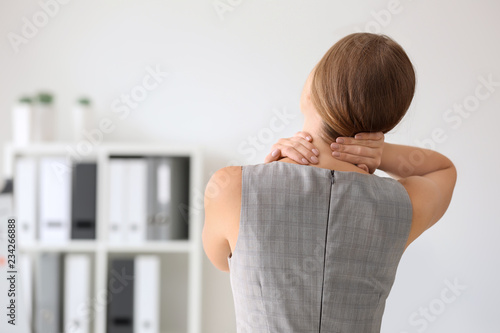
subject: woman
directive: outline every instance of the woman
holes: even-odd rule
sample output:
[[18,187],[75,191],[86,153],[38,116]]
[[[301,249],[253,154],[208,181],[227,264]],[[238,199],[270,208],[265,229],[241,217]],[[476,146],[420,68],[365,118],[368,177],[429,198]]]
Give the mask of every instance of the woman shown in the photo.
[[[345,37],[332,46],[309,75],[303,90],[300,105],[305,120],[302,132],[289,139],[282,139],[273,146],[273,154],[267,156],[265,164],[226,167],[216,172],[207,185],[205,196],[205,220],[203,242],[206,255],[218,269],[230,272],[238,332],[379,332],[386,299],[393,284],[398,263],[406,247],[442,217],[450,203],[456,180],[456,170],[449,158],[430,150],[382,142],[384,134],[396,126],[409,108],[415,89],[415,74],[412,64],[401,46],[386,36],[366,33],[356,33]],[[372,174],[377,167],[393,177],[380,177]],[[277,161],[280,155],[288,156]]]

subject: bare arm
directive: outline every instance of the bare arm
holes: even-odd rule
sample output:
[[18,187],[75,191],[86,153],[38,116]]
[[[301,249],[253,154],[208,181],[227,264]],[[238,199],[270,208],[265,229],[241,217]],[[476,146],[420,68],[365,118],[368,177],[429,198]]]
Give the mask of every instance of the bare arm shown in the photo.
[[[457,177],[457,172],[453,163],[445,156],[435,151],[418,147],[386,143],[384,141],[380,163],[378,168],[399,181],[406,189],[412,203],[413,211],[412,225],[407,245],[417,238],[426,230],[434,225],[444,215],[450,204]],[[349,156],[348,152],[353,151],[353,145],[357,142],[352,138],[343,138],[345,143],[338,148],[342,159],[346,160]]]
[[412,176],[423,176],[432,172],[453,167],[453,163],[446,157],[438,152],[427,149],[417,147],[402,145],[388,143],[384,143],[384,145],[381,162],[379,166],[379,169],[387,173],[396,179],[404,178]]
[[213,174],[206,187],[204,199],[205,217],[205,221],[202,233],[202,237],[203,247],[207,256],[214,266],[220,270],[225,272],[229,272],[228,257],[231,252],[231,247],[228,240],[229,235],[237,233],[237,228],[241,206],[241,166],[229,166],[219,170]]
[[412,202],[413,208],[413,218],[412,227],[408,241],[407,246],[425,231],[439,221],[449,207],[456,182],[457,176],[457,172],[453,163],[445,156],[435,151],[411,146],[384,143],[383,155],[379,168],[398,180],[404,186],[408,193]]

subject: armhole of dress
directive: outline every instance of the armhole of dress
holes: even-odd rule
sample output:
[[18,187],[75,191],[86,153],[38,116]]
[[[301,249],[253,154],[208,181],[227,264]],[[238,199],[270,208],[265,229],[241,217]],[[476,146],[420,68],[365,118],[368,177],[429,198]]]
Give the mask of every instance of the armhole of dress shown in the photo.
[[407,206],[408,213],[407,214],[408,221],[407,222],[406,238],[405,243],[408,238],[411,230],[413,219],[413,205],[410,198],[409,194],[403,184],[401,184],[398,180],[394,179],[394,180],[400,188],[401,195]]
[[243,172],[244,174],[244,166],[241,166],[241,195],[240,212],[239,219],[238,224],[239,222],[238,233],[238,237],[237,237],[234,250],[228,255],[227,259],[230,263],[234,254],[237,250],[238,246],[238,241],[239,241],[242,228],[241,227],[241,223],[243,215],[244,207],[243,209],[244,197],[244,180],[245,178]]

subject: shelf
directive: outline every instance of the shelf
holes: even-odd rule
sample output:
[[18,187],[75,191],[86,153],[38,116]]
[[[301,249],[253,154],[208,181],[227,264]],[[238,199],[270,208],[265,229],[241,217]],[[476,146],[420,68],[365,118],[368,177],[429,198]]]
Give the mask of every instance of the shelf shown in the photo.
[[115,144],[107,144],[100,150],[107,156],[138,156],[151,155],[149,156],[159,155],[180,156],[185,157],[190,156],[194,156],[194,154],[198,154],[200,150],[197,146],[192,146],[186,145],[180,146],[166,145],[150,144],[146,145],[142,144],[129,144],[125,145],[121,143]]
[[[14,168],[16,160],[21,157],[32,157],[36,160],[54,156],[67,157],[72,163],[89,161],[97,164],[97,178],[96,239],[88,240],[69,240],[51,243],[37,240],[26,244],[18,243],[16,249],[18,253],[25,254],[36,262],[36,254],[47,252],[66,254],[87,254],[92,259],[92,271],[90,276],[92,287],[91,298],[96,299],[102,297],[101,292],[108,289],[109,264],[111,259],[145,254],[158,256],[161,261],[161,312],[160,331],[167,333],[201,333],[202,243],[201,238],[203,222],[198,206],[202,207],[203,168],[201,147],[188,145],[174,145],[162,143],[118,143],[102,142],[97,145],[89,145],[87,140],[77,142],[59,142],[35,143],[25,146],[6,145],[4,151],[4,171],[7,178],[15,176]],[[109,242],[110,207],[109,203],[110,193],[110,163],[114,157],[148,157],[163,156],[189,158],[189,164],[189,174],[189,194],[188,235],[188,239],[170,240],[137,240],[133,243],[119,243]],[[105,333],[107,325],[107,303],[94,305],[91,333]]]
[[18,245],[19,252],[94,252],[99,250],[103,250],[109,252],[144,253],[148,252],[155,253],[190,253],[192,245],[190,241],[186,240],[156,241],[156,242],[152,241],[134,244],[109,244],[92,241],[85,241],[73,241],[66,243],[50,243],[52,244],[38,242],[30,244],[22,245]]
[[43,243],[39,242],[23,245],[18,245],[19,251],[22,252],[69,252],[67,253],[76,252],[94,252],[100,249],[104,248],[104,244],[100,244],[93,241],[84,240],[80,241],[74,241],[63,243]]
[[[21,146],[10,143],[6,144],[6,149],[10,151],[15,155],[39,155],[43,156],[52,155],[66,155],[70,157],[76,153],[78,155],[78,151],[76,149],[78,142],[49,142],[45,143],[36,143],[28,145],[21,145]],[[90,152],[84,152],[89,156],[96,156],[96,149],[92,148]]]
[[172,240],[170,241],[146,242],[139,244],[107,244],[107,252],[134,253],[150,252],[159,253],[189,253],[191,250],[191,242],[187,240]]

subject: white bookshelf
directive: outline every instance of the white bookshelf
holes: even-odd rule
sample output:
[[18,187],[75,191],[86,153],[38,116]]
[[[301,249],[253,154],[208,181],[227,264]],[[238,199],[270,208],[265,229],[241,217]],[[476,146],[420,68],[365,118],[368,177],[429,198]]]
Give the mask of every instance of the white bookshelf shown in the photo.
[[[92,299],[99,300],[107,289],[108,261],[113,258],[128,257],[138,254],[154,254],[159,256],[161,262],[160,333],[201,333],[201,310],[202,252],[201,234],[203,222],[198,195],[202,186],[202,161],[201,150],[195,146],[173,146],[153,144],[101,144],[96,146],[80,160],[75,160],[75,154],[69,154],[70,150],[76,151],[73,143],[48,143],[17,147],[10,144],[5,145],[5,163],[4,168],[7,176],[13,176],[15,182],[14,163],[19,156],[66,156],[75,162],[92,161],[97,162],[97,185],[96,240],[71,240],[62,244],[49,244],[36,241],[27,245],[19,247],[19,252],[28,255],[34,255],[45,252],[76,253],[89,254],[92,260]],[[190,186],[189,197],[188,240],[147,241],[137,244],[112,244],[108,242],[109,217],[109,161],[112,156],[176,156],[189,157],[190,172],[189,176]],[[106,333],[106,320],[107,302],[96,302],[92,314],[91,333]],[[180,283],[179,288],[175,284]]]

